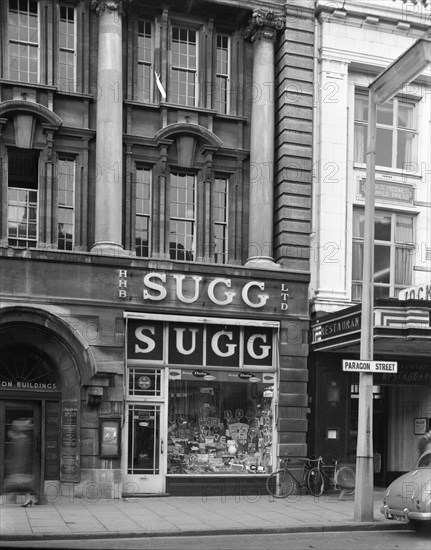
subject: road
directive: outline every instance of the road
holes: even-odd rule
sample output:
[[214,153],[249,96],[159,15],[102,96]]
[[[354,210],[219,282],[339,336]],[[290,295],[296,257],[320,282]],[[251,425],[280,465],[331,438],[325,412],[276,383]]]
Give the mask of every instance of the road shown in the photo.
[[388,530],[384,531],[360,531],[305,533],[294,533],[251,535],[181,536],[166,537],[124,538],[68,540],[51,540],[20,542],[5,541],[0,543],[0,547],[15,548],[77,549],[115,549],[128,550],[132,549],[147,550],[201,550],[263,550],[311,550],[389,550],[393,549],[430,550],[431,546],[429,534],[420,534],[406,530]]

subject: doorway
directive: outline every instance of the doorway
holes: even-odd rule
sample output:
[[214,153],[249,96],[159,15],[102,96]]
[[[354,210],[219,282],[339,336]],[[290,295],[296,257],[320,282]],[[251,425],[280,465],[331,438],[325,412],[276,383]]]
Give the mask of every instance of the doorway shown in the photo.
[[125,452],[125,472],[123,487],[123,496],[130,496],[138,494],[163,493],[165,489],[165,474],[166,467],[164,443],[167,439],[164,435],[165,417],[165,408],[164,403],[142,402],[140,403],[129,403],[127,407],[126,424],[127,441]]
[[[3,494],[5,478],[7,474],[14,471],[14,461],[19,457],[15,457],[13,452],[11,431],[13,426],[26,424],[26,428],[25,432],[30,439],[30,453],[26,460],[28,471],[33,473],[35,481],[35,487],[39,494],[41,494],[43,484],[41,462],[41,403],[36,401],[6,400],[0,402],[0,489]],[[14,498],[12,494],[9,498]]]

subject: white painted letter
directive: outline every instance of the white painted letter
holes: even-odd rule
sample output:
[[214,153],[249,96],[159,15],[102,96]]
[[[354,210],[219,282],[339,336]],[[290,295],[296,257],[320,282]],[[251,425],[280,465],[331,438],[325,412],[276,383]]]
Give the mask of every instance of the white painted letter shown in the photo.
[[196,334],[198,331],[198,329],[188,329],[192,334],[192,342],[190,350],[185,350],[184,345],[184,331],[187,329],[175,327],[173,329],[176,333],[176,347],[179,353],[183,355],[191,355],[195,351],[196,347]]
[[192,279],[194,280],[195,284],[194,296],[190,298],[185,298],[183,291],[183,281],[186,277],[183,275],[173,275],[174,279],[177,281],[176,286],[176,294],[178,299],[184,303],[191,303],[195,302],[198,298],[199,294],[199,284],[203,277],[197,276],[193,276]]
[[261,307],[265,305],[269,297],[267,294],[259,294],[260,301],[256,304],[251,302],[248,296],[248,292],[251,286],[256,286],[262,290],[266,287],[264,282],[253,281],[248,283],[243,287],[242,292],[242,298],[245,303],[250,307],[257,308]]
[[227,288],[231,288],[231,280],[223,278],[216,278],[209,284],[208,289],[208,296],[212,302],[216,304],[221,306],[230,304],[233,300],[233,297],[237,294],[234,292],[223,292],[227,299],[223,300],[219,300],[215,297],[214,293],[214,289],[216,285],[220,283],[224,283]]
[[152,334],[156,333],[155,332],[155,326],[140,326],[135,331],[135,336],[137,340],[146,344],[146,348],[141,348],[137,345],[135,345],[135,353],[149,353],[154,350],[155,346],[155,341],[143,333],[144,330],[148,331]]
[[232,356],[235,352],[236,344],[226,344],[227,352],[221,352],[219,345],[219,340],[221,336],[227,336],[229,340],[232,340],[233,334],[231,331],[227,332],[223,331],[219,331],[213,335],[211,342],[211,348],[215,354],[221,357],[227,357]]
[[263,352],[258,356],[254,351],[253,346],[255,339],[260,339],[264,342],[266,342],[267,336],[266,334],[253,334],[249,339],[247,343],[247,350],[249,354],[252,358],[257,360],[265,358],[269,356],[269,351],[272,347],[268,345],[261,345],[260,348]]
[[144,276],[143,282],[145,286],[152,290],[156,291],[160,294],[153,295],[149,294],[148,290],[144,289],[143,292],[143,299],[147,300],[159,301],[164,299],[167,294],[167,290],[161,285],[151,281],[152,278],[159,278],[164,284],[166,281],[166,274],[162,273],[149,273]]

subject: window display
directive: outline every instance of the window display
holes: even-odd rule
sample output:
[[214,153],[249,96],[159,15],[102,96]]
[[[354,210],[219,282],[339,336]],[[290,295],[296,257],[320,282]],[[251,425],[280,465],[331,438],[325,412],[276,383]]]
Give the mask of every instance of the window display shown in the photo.
[[273,427],[272,404],[274,373],[225,372],[196,370],[172,370],[169,375],[168,437],[168,474],[267,474],[271,472]]

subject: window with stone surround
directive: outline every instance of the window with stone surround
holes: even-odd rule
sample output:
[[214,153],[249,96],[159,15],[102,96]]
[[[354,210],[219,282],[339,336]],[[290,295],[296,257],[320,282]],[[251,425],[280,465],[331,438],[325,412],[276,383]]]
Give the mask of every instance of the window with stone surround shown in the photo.
[[39,28],[39,3],[35,0],[9,0],[8,9],[8,22],[9,78],[20,82],[35,83],[39,82],[39,47],[40,43]]
[[172,26],[170,40],[171,47],[170,56],[170,72],[169,101],[176,104],[186,106],[198,106],[198,34],[196,30],[177,26]]
[[232,94],[232,90],[243,91],[242,73],[237,62],[232,59],[233,42],[236,37],[235,49],[240,57],[243,52],[243,38],[238,30],[224,31],[205,20],[186,23],[173,15],[164,22],[162,18],[130,20],[128,24],[129,34],[135,37],[133,43],[129,44],[129,69],[128,98],[143,103],[157,103],[165,101],[171,105],[212,109],[223,115],[237,114],[237,97]]
[[[403,170],[416,159],[417,139],[417,127],[415,107],[415,102],[399,98],[395,98],[384,104],[377,106],[376,162],[377,166]],[[357,92],[355,96],[355,116],[354,155],[354,162],[366,164],[367,131],[368,117],[368,98],[367,94]]]
[[153,73],[153,30],[151,21],[140,20],[137,24],[137,100],[144,102],[150,102],[152,99]]
[[169,251],[171,260],[182,260],[191,261],[195,260],[195,252],[196,248],[195,237],[196,213],[196,179],[194,174],[175,172],[171,172],[170,199],[170,234]]
[[[406,214],[377,210],[375,216],[374,263],[374,292],[376,298],[397,297],[400,289],[411,286],[413,268],[412,264],[415,250],[414,239],[414,216]],[[352,276],[352,301],[361,301],[362,297],[363,262],[364,232],[365,216],[363,208],[355,208],[353,212]]]
[[7,229],[8,245],[13,247],[26,248],[36,248],[38,241],[39,180],[38,173],[38,152],[14,148],[8,149],[8,184],[7,195],[8,199],[7,222]]
[[63,250],[73,250],[75,239],[75,191],[76,169],[76,163],[74,159],[60,156],[58,160],[57,171],[58,199],[57,221],[58,229],[58,249]]
[[215,263],[226,264],[228,260],[228,228],[229,206],[229,179],[222,177],[216,177],[213,186],[213,197],[214,243],[214,253]]
[[76,31],[76,10],[72,6],[66,5],[59,5],[59,26],[58,30],[59,42],[58,77],[58,84],[61,90],[66,91],[75,91],[76,85]]
[[215,86],[215,101],[214,107],[220,114],[229,114],[230,107],[229,103],[230,89],[230,65],[231,61],[230,56],[230,52],[231,48],[230,43],[231,41],[229,36],[225,34],[216,34],[216,63]]
[[152,173],[151,169],[144,167],[137,167],[136,172],[136,197],[135,220],[135,252],[138,257],[149,257],[150,253],[151,219],[151,209]]

